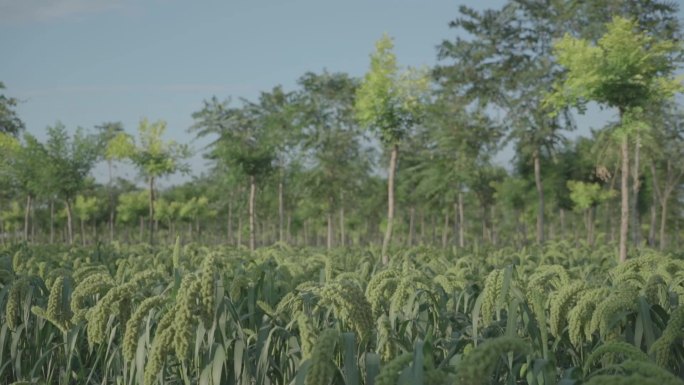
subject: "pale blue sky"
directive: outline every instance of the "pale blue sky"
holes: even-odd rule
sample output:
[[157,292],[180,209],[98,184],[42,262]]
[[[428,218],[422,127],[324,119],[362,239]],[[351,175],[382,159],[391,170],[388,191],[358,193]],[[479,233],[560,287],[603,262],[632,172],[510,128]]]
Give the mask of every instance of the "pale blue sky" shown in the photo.
[[[359,77],[368,69],[368,57],[375,42],[385,31],[394,37],[398,61],[403,65],[432,65],[436,63],[436,47],[443,39],[452,39],[456,34],[447,24],[457,16],[459,4],[467,3],[478,8],[499,7],[504,0],[461,1],[447,0],[290,0],[191,1],[169,0],[0,0],[0,79],[7,87],[6,93],[24,100],[17,110],[30,132],[42,137],[45,127],[59,120],[69,128],[89,128],[106,121],[121,121],[129,132],[134,132],[141,117],[168,121],[168,137],[188,144],[193,138],[185,131],[192,123],[191,113],[201,108],[202,101],[214,95],[252,98],[278,84],[293,90],[297,78],[307,71],[343,71]],[[198,155],[191,163],[198,174],[203,162]],[[120,173],[132,178],[135,174],[122,168]],[[103,179],[103,168],[97,168],[98,179]],[[204,143],[193,143],[196,150]]]

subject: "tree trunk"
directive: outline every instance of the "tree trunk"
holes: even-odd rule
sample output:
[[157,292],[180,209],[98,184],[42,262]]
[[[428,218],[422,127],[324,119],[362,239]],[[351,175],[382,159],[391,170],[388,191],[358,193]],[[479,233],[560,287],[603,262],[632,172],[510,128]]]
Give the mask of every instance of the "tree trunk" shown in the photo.
[[465,245],[465,233],[464,210],[464,201],[463,192],[459,191],[458,198],[458,205],[459,227],[459,247],[463,248]]
[[679,236],[680,230],[680,220],[679,216],[676,216],[675,219],[675,246],[676,248],[680,248],[680,234]]
[[452,231],[453,237],[452,242],[455,246],[458,242],[458,240],[457,240],[459,232],[458,211],[458,203],[454,202],[452,207],[453,209],[453,215],[452,222],[453,220]]
[[565,239],[566,233],[566,229],[565,210],[562,208],[559,209],[560,225],[560,237],[561,239]]
[[[615,233],[616,231],[615,226],[613,204],[613,200],[608,198],[606,205],[606,213],[607,231],[609,234],[610,243],[615,242],[616,237]],[[615,169],[610,178],[610,182],[609,189],[611,192],[615,187],[615,183],[616,185],[618,171],[620,166],[620,162],[616,162]]]
[[286,238],[288,242],[288,243],[292,241],[291,226],[291,220],[292,218],[290,213],[288,211],[286,226]]
[[426,229],[425,218],[425,214],[424,209],[421,209],[420,216],[420,239],[419,243],[422,244],[424,243]]
[[579,247],[579,229],[578,231],[579,226],[577,224],[576,215],[572,215],[571,218],[572,225],[573,239],[575,247]]
[[487,208],[486,206],[482,206],[481,210],[481,214],[482,236],[482,244],[489,240],[489,231],[487,221]]
[[447,209],[445,215],[444,220],[444,224],[442,232],[442,248],[446,249],[448,241],[449,220],[449,212]]
[[82,246],[86,246],[85,227],[84,221],[83,218],[79,218],[80,222],[81,240]]
[[139,236],[140,242],[143,242],[144,240],[144,218],[145,217],[141,216],[139,218]]
[[114,232],[115,210],[115,201],[113,189],[113,181],[112,164],[112,160],[108,158],[109,182],[109,222],[110,238],[110,242],[114,242]]
[[520,214],[520,217],[524,219],[522,220],[520,221],[522,230],[522,245],[525,246],[527,245],[528,237],[528,233],[527,224],[525,221],[522,214]]
[[638,248],[641,241],[640,216],[638,210],[638,197],[640,187],[639,174],[639,166],[640,144],[640,138],[637,134],[634,150],[634,167],[632,171],[633,184],[632,187],[632,205],[631,209],[632,229],[632,237],[634,245]]
[[586,214],[587,236],[587,242],[589,246],[593,246],[594,242],[594,215],[595,207],[591,207],[587,209]]
[[612,199],[608,199],[605,206],[606,228],[607,235],[611,243],[615,241],[615,236],[614,223],[613,218]]
[[495,214],[496,207],[497,206],[494,205],[490,206],[490,241],[492,245],[496,246],[498,242],[498,236],[496,224],[496,212]]
[[72,212],[71,203],[69,199],[65,199],[66,206],[67,212],[67,232],[68,240],[70,245],[73,245],[73,231]]
[[233,239],[232,234],[233,229],[232,218],[232,198],[228,203],[227,225],[227,240],[228,244],[232,244]]
[[430,215],[431,225],[432,234],[431,241],[430,245],[435,245],[436,241],[436,227],[437,227],[435,215],[433,214]]
[[398,145],[394,144],[391,151],[390,162],[388,172],[388,201],[387,224],[382,246],[382,261],[383,265],[387,265],[389,263],[388,248],[391,241],[392,232],[394,217],[394,182],[396,167],[398,152]]
[[256,232],[256,236],[255,234],[256,240],[255,247],[257,247],[269,244],[269,230],[267,222],[267,218],[261,221],[257,218],[255,218],[256,228],[255,226]]
[[659,249],[663,250],[667,247],[666,231],[667,213],[667,209],[670,193],[669,191],[665,191],[662,198],[661,207],[661,216],[659,240]]
[[249,207],[249,245],[250,251],[255,251],[255,202],[256,190],[255,177],[250,175],[250,184]]
[[278,189],[279,212],[279,234],[278,238],[279,242],[285,242],[284,235],[284,212],[283,189],[283,183],[282,178],[283,180],[282,174],[279,182]]
[[[657,217],[658,195],[654,187],[652,190],[652,201],[650,209],[650,221],[648,239],[648,245],[651,247],[655,247],[656,243],[656,235]],[[658,183],[654,179],[653,183]]]
[[415,207],[411,206],[409,210],[409,230],[408,235],[407,244],[409,247],[413,246],[414,242],[415,234]]
[[327,226],[326,243],[326,247],[329,251],[332,247],[333,230],[332,221],[333,221],[332,214],[329,210],[327,216]]
[[521,214],[519,209],[515,209],[514,211],[515,221],[515,226],[516,230],[515,237],[518,244],[517,247],[522,247],[523,244],[524,246],[524,235],[522,225],[520,219]]
[[237,239],[237,245],[238,247],[242,246],[242,215],[238,216],[238,220]]
[[31,228],[31,232],[30,230],[31,235],[30,238],[32,242],[35,242],[37,238],[36,235],[36,229],[37,227],[35,217],[35,209],[32,204],[31,212],[30,216]]
[[149,197],[149,223],[148,221],[149,229],[149,241],[150,245],[154,245],[154,202],[155,198],[154,183],[154,177],[150,176],[149,181],[149,190],[150,188]]
[[54,202],[51,198],[50,203],[50,244],[54,243],[54,238],[55,234],[54,227]]
[[27,196],[25,208],[24,221],[24,241],[28,242],[29,236],[29,222],[31,206],[32,199],[30,194],[27,195]]
[[[666,232],[667,214],[667,207],[672,191],[678,186],[684,170],[674,174],[672,168],[672,160],[667,158],[667,174],[665,178],[663,190],[660,189],[658,181],[655,163],[652,161],[650,166],[653,179],[653,189],[660,201],[661,213],[661,220],[659,234],[659,249],[664,250],[667,246]],[[679,219],[677,215],[676,220],[676,225],[677,229],[675,232],[676,242],[677,248],[679,243],[679,235],[678,233]]]
[[344,247],[346,244],[345,223],[345,214],[344,207],[340,207],[339,217],[340,235],[340,246]]
[[305,219],[303,225],[303,236],[304,246],[307,247],[309,246],[308,225],[308,219]]
[[621,217],[620,226],[619,249],[619,262],[625,262],[627,258],[628,227],[629,225],[629,150],[627,134],[626,133],[622,139],[621,148],[622,167],[621,172]]
[[534,166],[534,175],[538,198],[538,207],[536,229],[536,235],[537,243],[540,244],[544,242],[544,200],[543,187],[541,179],[540,161],[539,150],[535,150],[533,154]]
[[99,240],[99,237],[97,227],[97,220],[94,218],[93,217],[92,224],[92,228],[93,244],[97,244]]

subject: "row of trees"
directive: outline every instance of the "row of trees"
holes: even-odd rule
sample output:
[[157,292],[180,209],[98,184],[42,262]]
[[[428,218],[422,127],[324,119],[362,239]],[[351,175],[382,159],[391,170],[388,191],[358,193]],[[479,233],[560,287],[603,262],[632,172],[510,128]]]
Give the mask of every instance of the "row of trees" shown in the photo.
[[[112,183],[112,162],[116,160],[129,160],[148,182],[148,218],[151,224],[155,218],[155,179],[183,169],[182,159],[190,155],[187,147],[171,141],[166,142],[162,139],[166,126],[163,121],[151,123],[145,119],[140,122],[138,140],[124,132],[120,123],[106,123],[99,127],[97,134],[87,133],[79,128],[72,134],[60,123],[47,128],[47,139],[44,144],[31,134],[24,134],[22,140],[0,132],[0,149],[3,155],[0,159],[0,180],[5,202],[9,202],[8,210],[4,216],[4,236],[11,234],[6,231],[12,229],[18,205],[12,199],[25,198],[23,222],[23,239],[29,240],[30,219],[37,200],[43,209],[49,208],[50,217],[49,224],[51,241],[55,239],[56,205],[62,207],[66,217],[65,226],[66,237],[69,243],[74,243],[73,214],[75,204],[83,231],[83,222],[88,220],[98,208],[96,198],[87,196],[96,189],[94,180],[89,176],[97,161],[106,160],[110,167],[109,200],[109,228],[113,238],[116,199]],[[149,242],[153,242],[154,231],[150,231]],[[124,207],[123,212],[131,210]]]
[[[672,98],[682,87],[672,76],[681,60],[680,30],[675,3],[611,0],[600,5],[568,1],[511,0],[500,9],[479,12],[464,6],[451,26],[466,36],[439,45],[440,65],[433,69],[401,69],[392,51],[392,41],[387,35],[377,42],[368,73],[360,80],[343,73],[305,73],[293,92],[277,86],[254,101],[211,98],[193,116],[195,122],[188,132],[213,139],[205,154],[214,166],[209,174],[161,193],[165,198],[157,202],[156,179],[186,169],[187,148],[161,139],[164,123],[141,122],[137,143],[116,124],[103,124],[94,138],[77,132],[68,144],[84,141],[93,154],[86,156],[71,150],[73,159],[87,158],[87,169],[67,193],[62,182],[51,188],[50,180],[65,180],[49,150],[53,135],[64,128],[49,128],[45,146],[26,134],[21,142],[5,137],[4,178],[12,187],[3,198],[5,207],[26,196],[24,236],[28,237],[28,219],[33,200],[42,199],[42,210],[61,199],[69,214],[71,202],[85,191],[87,173],[98,158],[111,162],[129,160],[147,181],[147,217],[150,243],[158,226],[171,232],[173,220],[160,219],[166,208],[202,196],[207,197],[206,224],[233,243],[241,243],[244,231],[250,248],[276,241],[328,245],[382,241],[382,254],[386,263],[389,244],[431,242],[464,246],[478,243],[525,242],[578,235],[581,225],[590,244],[601,237],[619,241],[619,258],[626,259],[630,225],[633,244],[667,245],[668,235],[678,237],[680,181],[684,171],[681,114]],[[574,114],[593,102],[616,111],[617,120],[576,141],[566,140],[565,133],[575,128]],[[110,238],[114,238],[116,208],[122,190],[112,182],[107,186]],[[494,158],[505,144],[513,144],[516,154],[512,171],[495,165]],[[21,170],[23,157],[39,160],[30,151],[45,152],[48,167],[38,166],[39,174]],[[533,237],[527,229],[534,222]]]

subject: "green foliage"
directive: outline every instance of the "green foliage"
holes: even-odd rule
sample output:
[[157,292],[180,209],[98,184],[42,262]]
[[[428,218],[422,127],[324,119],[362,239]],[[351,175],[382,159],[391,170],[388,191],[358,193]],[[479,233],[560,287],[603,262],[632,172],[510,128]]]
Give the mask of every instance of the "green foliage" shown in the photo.
[[[0,250],[0,261],[11,276],[0,275],[4,323],[23,350],[13,352],[10,340],[0,337],[3,364],[13,363],[0,373],[8,383],[25,377],[26,367],[16,368],[17,357],[38,354],[60,361],[65,337],[74,343],[72,351],[82,359],[79,369],[68,369],[73,376],[83,370],[103,378],[124,378],[134,384],[153,384],[159,381],[199,381],[207,367],[216,368],[214,360],[223,351],[234,363],[222,369],[221,380],[247,385],[259,377],[281,385],[294,382],[343,385],[354,376],[375,375],[375,383],[475,384],[521,382],[544,377],[546,382],[559,381],[562,372],[578,370],[586,381],[656,378],[667,384],[679,367],[682,308],[659,297],[680,295],[684,262],[658,253],[647,253],[617,267],[603,249],[575,249],[562,242],[521,252],[508,248],[472,253],[448,253],[417,247],[396,256],[386,270],[364,264],[374,258],[359,250],[334,250],[326,256],[310,249],[282,248],[258,249],[253,255],[237,248],[182,245],[179,238],[173,247],[101,246],[97,260],[92,248],[70,249],[28,247]],[[60,375],[47,361],[34,360],[47,377]],[[661,368],[643,350],[647,347]],[[646,300],[646,313],[639,310]],[[480,305],[480,322],[475,322]]]
[[53,127],[47,127],[48,139],[45,145],[48,165],[48,175],[47,184],[64,199],[72,201],[85,185],[87,176],[94,166],[99,154],[95,136],[84,133],[82,129],[77,129],[71,138],[66,128],[59,122]]
[[205,101],[203,109],[192,114],[195,122],[191,129],[197,132],[198,138],[215,133],[220,137],[212,143],[209,158],[217,160],[230,167],[236,167],[243,175],[263,177],[272,171],[274,161],[276,157],[275,148],[276,143],[270,140],[266,126],[262,125],[255,114],[258,110],[246,105],[241,108],[230,108],[230,101],[219,102],[215,97],[209,101]]
[[376,385],[387,385],[396,384],[398,380],[403,369],[412,361],[413,357],[412,353],[405,353],[397,356],[386,364],[382,369],[380,373],[376,378]]
[[74,207],[74,212],[76,217],[84,221],[89,221],[97,213],[100,208],[101,203],[97,197],[85,197],[81,195],[78,195],[75,200]]
[[317,385],[330,384],[332,381],[337,369],[334,360],[336,349],[341,335],[337,329],[328,329],[321,332],[313,349],[311,366],[306,376],[305,385]]
[[123,223],[133,223],[141,217],[146,215],[147,206],[148,202],[147,201],[148,193],[144,191],[137,192],[133,192],[122,194],[119,198],[119,205],[117,206],[118,220]]
[[385,35],[376,42],[376,50],[371,56],[370,68],[358,89],[355,107],[357,118],[362,125],[377,130],[384,143],[392,145],[396,144],[406,137],[409,129],[420,120],[429,88],[429,78],[424,70],[409,69],[400,73],[393,50],[393,42],[389,36]]
[[22,208],[18,202],[14,201],[9,203],[9,209],[3,210],[0,214],[0,219],[2,219],[3,224],[4,228],[10,231],[17,231],[20,229],[24,214]]
[[626,110],[644,106],[653,101],[667,100],[682,89],[681,83],[670,75],[676,66],[675,57],[681,50],[680,43],[671,40],[659,39],[637,30],[637,22],[616,16],[607,27],[606,33],[594,45],[587,40],[574,38],[568,34],[555,45],[554,52],[559,63],[568,69],[565,80],[554,85],[554,92],[549,98],[549,103],[555,106],[562,106],[568,104],[582,106],[589,100]]
[[[203,218],[211,217],[216,215],[215,211],[209,209],[209,202],[208,198],[204,196],[198,197],[193,197],[189,200],[185,202],[180,206],[178,210],[178,214],[179,218],[189,221],[192,221]],[[173,206],[172,202],[169,206]]]
[[505,353],[512,352],[514,355],[525,354],[529,351],[529,347],[525,342],[518,338],[510,337],[499,337],[485,342],[466,354],[458,367],[458,384],[466,384],[471,385],[486,384],[490,382],[492,372],[496,365],[502,358]]
[[164,295],[158,295],[156,296],[150,297],[141,302],[126,323],[125,334],[124,332],[122,351],[123,349],[123,357],[128,361],[132,361],[134,360],[139,338],[138,332],[143,321],[154,308],[162,306],[167,300]]
[[181,212],[184,206],[183,203],[174,201],[170,202],[162,197],[154,202],[155,207],[154,211],[155,219],[160,221],[167,222],[173,221],[179,219],[181,216]]
[[[19,100],[13,97],[9,97],[4,94],[0,94],[0,135],[10,134],[11,135],[16,136],[25,128],[24,124],[17,114],[16,110]],[[0,82],[0,91],[6,88],[4,83]]]
[[607,200],[612,198],[617,194],[612,190],[604,190],[600,184],[577,181],[569,180],[571,181],[567,181],[567,186],[570,191],[570,197],[574,204],[576,210],[581,211],[586,210]]
[[119,133],[108,143],[106,153],[108,158],[115,159],[129,159],[145,177],[157,178],[187,169],[186,165],[181,162],[190,155],[186,145],[179,144],[174,141],[164,141],[163,136],[166,130],[166,121],[150,122],[146,119],[142,119],[138,127],[138,141],[126,133]]
[[367,173],[370,167],[370,154],[362,148],[362,138],[353,116],[354,110],[355,94],[358,88],[358,81],[345,74],[324,72],[321,74],[307,73],[298,80],[303,89],[295,96],[303,138],[302,143],[307,159],[314,163],[310,170],[303,174],[306,189],[320,204],[324,211],[328,213],[339,207],[345,207],[345,196],[359,192],[362,175]]
[[672,354],[672,345],[676,340],[684,335],[684,307],[679,307],[672,313],[665,329],[660,337],[651,347],[649,352],[655,355],[655,359],[657,364],[662,367],[667,368],[669,367]]

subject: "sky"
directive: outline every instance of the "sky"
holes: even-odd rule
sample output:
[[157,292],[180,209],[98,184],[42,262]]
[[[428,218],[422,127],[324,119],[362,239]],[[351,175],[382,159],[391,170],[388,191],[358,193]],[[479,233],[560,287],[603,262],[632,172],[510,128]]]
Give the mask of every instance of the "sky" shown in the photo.
[[[208,0],[192,2],[177,0],[0,0],[0,81],[6,85],[5,93],[22,101],[16,110],[30,132],[43,140],[46,127],[61,121],[68,129],[91,128],[104,122],[121,121],[128,132],[135,133],[140,119],[164,120],[168,123],[167,138],[191,145],[197,153],[190,161],[194,176],[207,169],[201,154],[207,140],[197,142],[187,130],[193,123],[191,114],[201,109],[203,101],[213,96],[251,99],[279,84],[292,91],[296,86],[296,80],[306,72],[338,71],[361,77],[367,70],[374,42],[385,32],[394,38],[396,55],[400,65],[431,66],[437,63],[437,44],[456,37],[456,31],[448,27],[448,23],[457,17],[459,5],[464,4],[480,9],[501,7],[503,0],[480,0],[475,3],[465,0]],[[589,125],[599,126],[610,114],[591,111],[589,115],[579,119],[578,123],[585,133]],[[133,179],[137,176],[131,168],[119,167],[117,175]],[[106,168],[101,165],[95,169],[96,179],[106,181]],[[174,176],[165,183],[178,183],[191,177]]]

